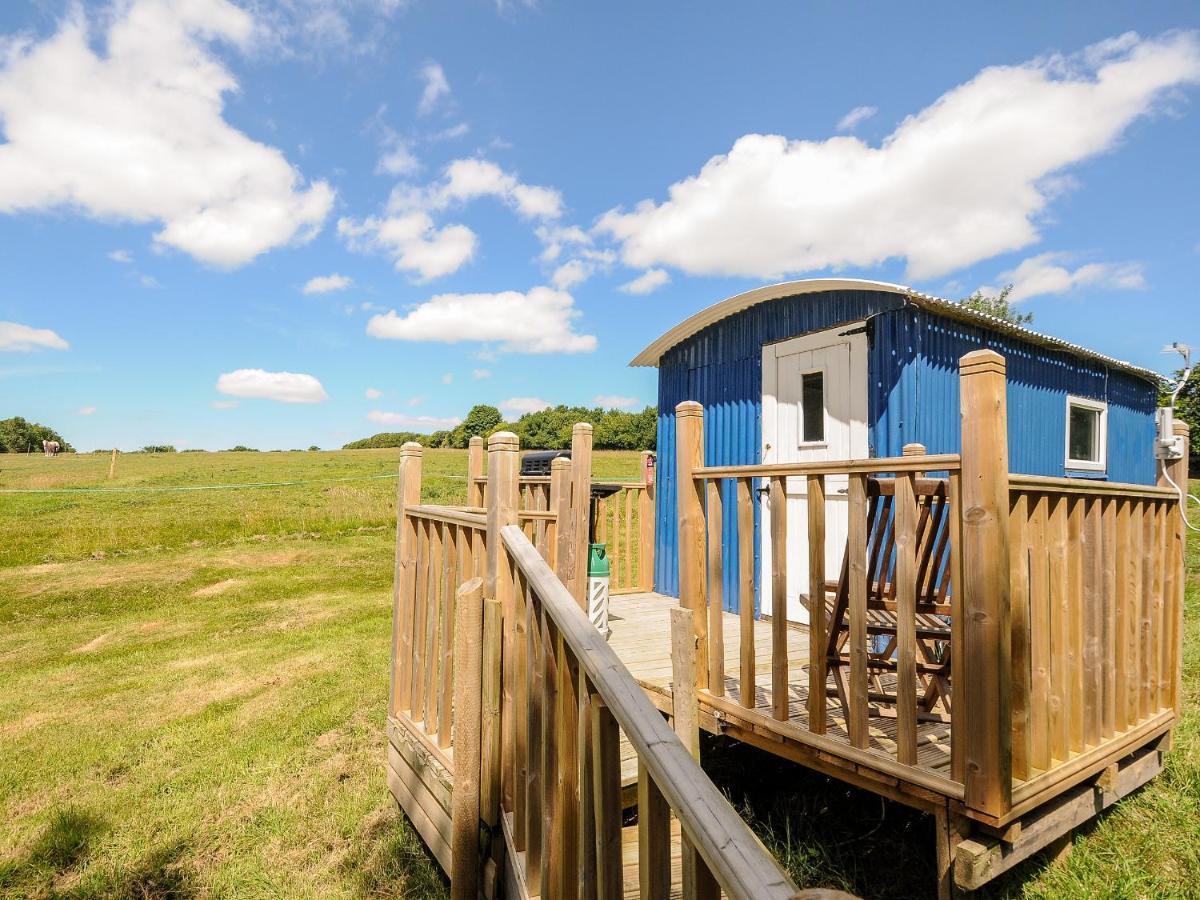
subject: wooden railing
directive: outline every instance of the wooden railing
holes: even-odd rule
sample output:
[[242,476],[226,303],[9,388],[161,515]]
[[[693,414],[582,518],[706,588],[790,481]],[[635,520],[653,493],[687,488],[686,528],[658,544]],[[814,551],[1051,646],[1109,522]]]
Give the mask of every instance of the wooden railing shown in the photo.
[[1116,753],[1173,722],[1178,699],[1181,558],[1178,532],[1178,496],[1172,488],[1088,482],[1070,479],[1011,476],[1009,518],[1012,613],[1012,766],[1015,780],[1014,801],[1032,797],[1083,768],[1080,764]]
[[[652,482],[623,482],[618,492],[598,502],[596,529],[596,541],[606,543],[610,570],[610,594],[622,594],[653,590],[654,528],[654,487]],[[643,454],[643,472],[647,469],[644,458],[650,454]]]
[[[1168,730],[1177,718],[1183,584],[1183,537],[1178,494],[1171,488],[1009,474],[1005,361],[993,351],[976,351],[961,360],[962,453],[930,455],[914,444],[900,458],[735,466],[704,466],[703,408],[689,401],[676,407],[680,603],[691,610],[698,647],[696,682],[705,703],[755,726],[962,801],[971,816],[1000,825]],[[787,624],[787,479],[803,479],[806,489],[809,623],[803,672],[788,657],[801,635]],[[762,560],[763,590],[772,600],[769,683],[760,682],[755,662],[754,583],[754,509],[760,492],[769,527],[771,558]],[[724,547],[737,548],[739,624],[735,698],[727,698],[723,614]],[[832,475],[847,482],[848,539],[840,577],[826,571],[827,488]],[[722,504],[736,502],[736,534],[724,541]],[[930,753],[949,731],[949,766]],[[1184,484],[1186,462],[1175,462],[1171,479]]]
[[[959,455],[909,455],[893,458],[735,466],[696,466],[703,443],[703,415],[698,403],[677,406],[676,446],[681,459],[680,520],[680,603],[692,610],[698,645],[708,649],[697,665],[697,683],[709,703],[721,709],[736,703],[739,714],[822,750],[857,760],[951,796],[962,796],[962,786],[946,766],[952,735],[942,726],[940,754],[930,745],[924,759],[918,755],[918,722],[930,719],[926,699],[945,684],[944,706],[949,707],[950,627],[942,634],[918,628],[919,616],[930,618],[950,612],[956,592],[947,589],[962,538],[941,505],[932,506],[933,489],[922,476],[928,471],[946,472],[951,505],[961,490]],[[788,624],[788,516],[787,479],[802,480],[806,486],[808,583],[806,602],[810,618],[806,636]],[[764,516],[769,522],[771,559],[763,561],[764,593],[771,595],[770,680],[765,685],[757,672],[754,612],[754,497],[760,484],[765,488]],[[839,579],[831,582],[826,571],[827,480],[838,475],[847,478],[848,549]],[[728,701],[723,619],[725,546],[737,547],[739,619],[735,697]],[[736,536],[723,541],[723,503],[731,495],[737,503]],[[886,728],[869,728],[870,717],[887,716]],[[895,484],[883,498],[878,485],[884,476]],[[944,558],[945,572],[931,571],[930,560]],[[872,644],[883,639],[887,652],[872,651]],[[789,658],[798,654],[806,659],[802,670]],[[797,641],[807,646],[807,653],[796,654]],[[849,672],[843,680],[838,672],[843,663]]]
[[526,895],[562,898],[621,896],[623,878],[622,813],[619,742],[623,732],[639,757],[637,869],[642,897],[667,897],[672,886],[670,817],[678,818],[684,841],[685,896],[717,896],[717,888],[733,899],[793,898],[797,892],[790,879],[708,778],[522,531],[512,525],[500,530],[513,579],[514,627],[519,636],[512,659],[506,656],[504,678],[511,686],[514,748],[505,774],[512,790],[504,809],[514,852],[522,855]]

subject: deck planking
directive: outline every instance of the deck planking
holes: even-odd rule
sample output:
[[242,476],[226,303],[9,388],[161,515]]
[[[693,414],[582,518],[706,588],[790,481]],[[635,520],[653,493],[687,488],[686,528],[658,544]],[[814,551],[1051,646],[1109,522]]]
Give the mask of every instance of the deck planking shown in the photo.
[[[612,596],[609,621],[612,631],[609,644],[642,687],[667,698],[671,697],[670,610],[679,601],[653,592]],[[791,623],[787,630],[788,659],[789,725],[808,730],[808,629]],[[939,722],[918,723],[918,767],[939,775],[950,777],[950,725]],[[771,622],[757,619],[754,624],[755,670],[755,707],[758,712],[771,716]],[[725,659],[725,697],[735,701],[740,697],[739,664],[740,620],[736,614],[722,613]],[[892,760],[896,760],[896,719],[874,714],[869,719],[869,750]],[[827,737],[850,744],[844,713],[836,695],[827,699]],[[623,741],[622,752],[622,775],[625,785],[636,780],[636,757]],[[699,701],[703,710],[705,703],[703,693]]]

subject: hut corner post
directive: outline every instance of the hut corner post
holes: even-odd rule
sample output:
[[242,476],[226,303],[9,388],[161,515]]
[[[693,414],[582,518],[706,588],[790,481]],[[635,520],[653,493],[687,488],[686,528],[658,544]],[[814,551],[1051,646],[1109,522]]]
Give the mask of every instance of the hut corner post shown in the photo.
[[961,452],[961,521],[963,583],[954,587],[961,592],[964,646],[953,650],[960,663],[963,685],[956,685],[954,730],[962,729],[958,746],[965,756],[962,767],[966,807],[989,817],[1003,818],[1012,808],[1011,644],[1008,525],[1009,505],[1006,364],[1004,358],[992,350],[977,350],[960,359]]
[[707,688],[709,679],[707,626],[708,622],[706,575],[705,514],[705,484],[694,479],[694,470],[704,466],[704,430],[702,405],[694,401],[684,401],[676,406],[676,487],[679,530],[678,539],[679,589],[680,605],[692,611],[697,650],[695,676],[697,688]]

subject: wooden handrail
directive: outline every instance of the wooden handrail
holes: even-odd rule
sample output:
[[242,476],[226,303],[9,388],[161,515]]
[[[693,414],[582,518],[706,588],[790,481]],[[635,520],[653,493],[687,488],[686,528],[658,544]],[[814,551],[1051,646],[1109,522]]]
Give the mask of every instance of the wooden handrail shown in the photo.
[[774,477],[813,475],[900,473],[935,471],[958,471],[961,467],[961,456],[957,454],[939,454],[919,457],[895,457],[837,460],[803,463],[776,463],[729,466],[701,466],[692,468],[692,477],[697,480],[717,478]]
[[486,529],[486,515],[480,512],[476,512],[468,508],[434,505],[418,505],[406,507],[406,514],[412,517],[481,529]]
[[1127,497],[1160,500],[1178,500],[1178,494],[1174,489],[1141,484],[1117,483],[1084,478],[1071,478],[1040,476],[1021,474],[1009,474],[1009,490],[1017,490],[1097,496]]
[[624,732],[659,791],[676,814],[690,840],[720,884],[731,897],[761,900],[793,898],[798,893],[788,876],[702,770],[613,651],[575,603],[574,599],[518,526],[506,526],[499,531],[508,554],[552,621],[586,676]]

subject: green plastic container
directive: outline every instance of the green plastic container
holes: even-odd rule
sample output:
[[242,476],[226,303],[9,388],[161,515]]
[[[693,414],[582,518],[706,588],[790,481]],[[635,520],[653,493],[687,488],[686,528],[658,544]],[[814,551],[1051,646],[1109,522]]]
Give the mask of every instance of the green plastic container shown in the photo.
[[610,566],[605,543],[590,543],[589,548],[588,577],[610,577]]

